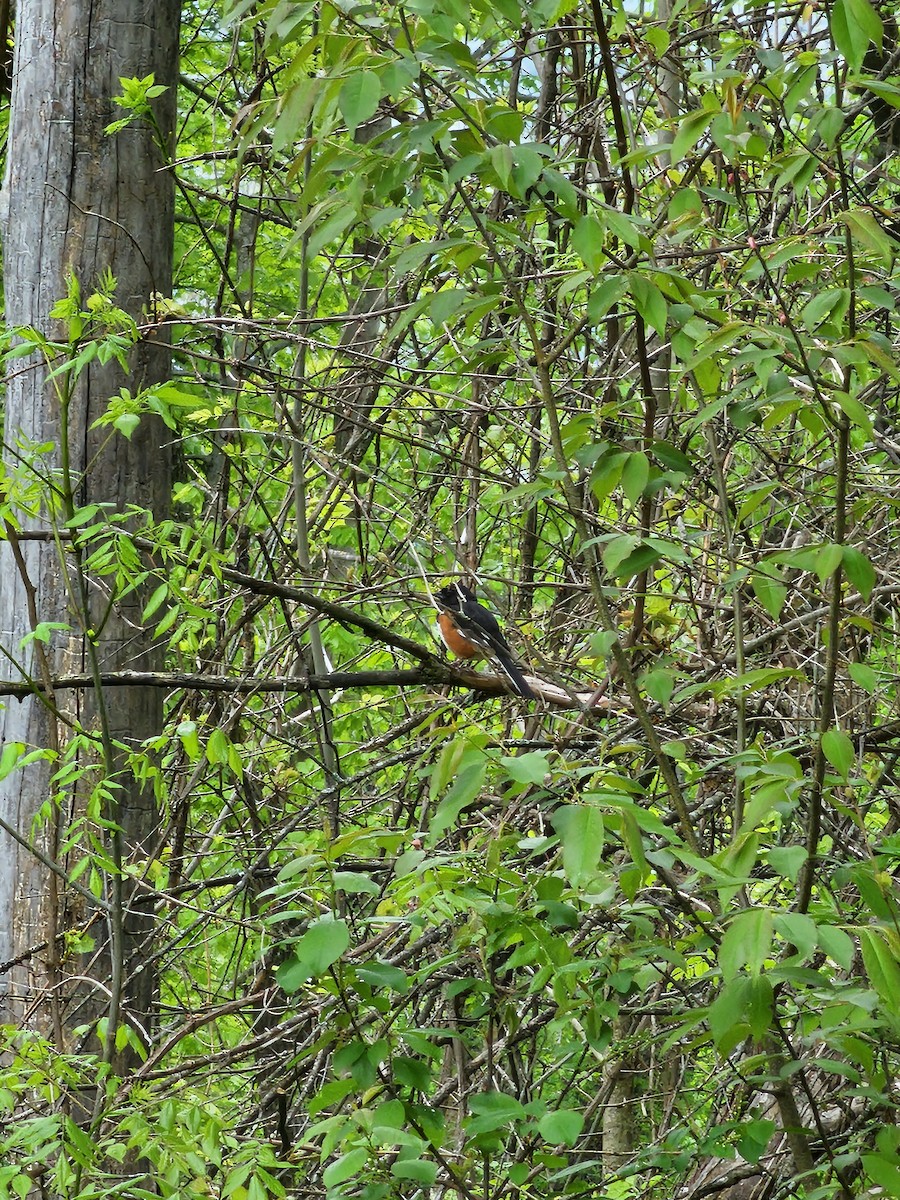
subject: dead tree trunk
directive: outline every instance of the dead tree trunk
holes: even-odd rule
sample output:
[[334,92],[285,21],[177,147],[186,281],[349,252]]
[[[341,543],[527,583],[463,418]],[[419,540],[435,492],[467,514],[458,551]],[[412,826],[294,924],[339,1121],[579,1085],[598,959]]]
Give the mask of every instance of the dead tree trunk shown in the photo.
[[[75,277],[83,303],[97,290],[106,271],[117,278],[113,302],[135,319],[141,330],[126,370],[94,361],[77,374],[51,379],[43,353],[11,360],[7,375],[3,458],[9,487],[5,542],[0,543],[0,678],[34,680],[35,693],[0,712],[0,746],[18,742],[49,757],[14,771],[0,786],[0,1020],[33,1023],[67,1043],[70,1028],[109,1017],[138,1031],[148,1025],[154,989],[152,969],[141,969],[140,943],[149,936],[147,909],[135,904],[119,865],[141,864],[156,826],[152,792],[128,770],[126,754],[161,727],[161,695],[146,688],[119,688],[111,705],[97,688],[55,691],[51,682],[62,673],[154,668],[160,659],[141,614],[154,580],[126,595],[121,580],[90,562],[91,545],[79,546],[78,527],[66,529],[66,510],[101,504],[95,519],[105,521],[135,505],[162,516],[170,490],[168,435],[161,423],[144,417],[130,439],[93,424],[122,386],[134,394],[167,377],[171,360],[165,337],[153,325],[155,296],[171,294],[173,191],[164,142],[174,128],[180,3],[176,0],[19,0],[16,6],[14,75],[2,228],[7,323],[33,327],[52,340],[66,339],[66,323],[49,315]],[[169,90],[151,102],[156,126],[144,116],[114,135],[106,127],[126,114],[111,99],[124,91],[120,80],[152,76]],[[105,854],[100,902],[92,905],[88,874],[73,889],[66,878],[85,851],[77,820]],[[77,766],[91,769],[80,781],[54,782],[60,756],[74,751],[79,730],[89,735],[77,745]],[[41,622],[62,622],[46,643],[28,637]],[[85,931],[95,947],[85,955],[86,941],[66,946],[64,934]]]

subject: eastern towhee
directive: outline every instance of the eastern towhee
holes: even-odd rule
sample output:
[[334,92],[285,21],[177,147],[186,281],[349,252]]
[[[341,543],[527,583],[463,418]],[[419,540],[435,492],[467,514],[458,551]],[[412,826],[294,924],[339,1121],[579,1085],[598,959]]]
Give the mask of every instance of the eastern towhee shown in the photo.
[[491,612],[477,601],[473,593],[463,584],[455,582],[441,589],[435,596],[439,606],[438,623],[442,637],[448,649],[458,658],[468,660],[486,658],[495,663],[518,695],[526,699],[535,699],[535,694],[526,681],[522,671],[513,658],[497,620]]

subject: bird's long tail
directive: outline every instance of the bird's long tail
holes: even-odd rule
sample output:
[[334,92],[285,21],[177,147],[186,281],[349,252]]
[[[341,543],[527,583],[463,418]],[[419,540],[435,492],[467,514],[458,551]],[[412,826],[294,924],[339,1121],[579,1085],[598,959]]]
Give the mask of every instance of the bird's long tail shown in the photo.
[[527,682],[522,671],[510,655],[495,650],[496,661],[504,674],[508,679],[514,691],[524,699],[536,699],[534,692]]

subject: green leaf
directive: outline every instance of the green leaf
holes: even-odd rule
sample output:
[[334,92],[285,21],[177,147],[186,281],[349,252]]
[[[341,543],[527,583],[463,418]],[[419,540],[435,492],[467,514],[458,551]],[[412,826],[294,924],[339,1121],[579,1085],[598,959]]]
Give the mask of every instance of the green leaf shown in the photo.
[[21,757],[25,750],[25,744],[17,742],[6,742],[3,747],[2,753],[0,753],[0,780],[6,779],[16,767]]
[[643,676],[641,680],[642,685],[652,699],[664,707],[668,705],[675,687],[676,677],[673,671],[662,668],[656,668]]
[[583,804],[561,806],[553,815],[553,824],[560,836],[563,853],[563,868],[567,878],[573,886],[577,887],[593,880],[597,874],[604,843],[604,824],[602,811],[592,806]]
[[658,26],[648,25],[642,29],[642,35],[653,50],[655,57],[660,58],[665,54],[671,43],[671,36],[668,31]]
[[433,324],[437,329],[441,329],[459,310],[468,297],[467,291],[462,288],[446,287],[435,293],[429,307],[429,315]]
[[403,970],[391,964],[373,960],[357,968],[356,974],[361,979],[377,990],[389,990],[401,995],[407,993],[409,989],[409,978]]
[[814,570],[819,580],[823,583],[834,574],[843,559],[843,546],[833,543],[821,546],[816,555]]
[[113,421],[113,425],[126,439],[130,440],[133,434],[140,424],[140,416],[135,413],[120,413]]
[[729,925],[720,943],[718,956],[723,975],[727,979],[734,978],[744,967],[752,975],[759,974],[771,953],[773,934],[773,913],[768,908],[751,908],[740,911]]
[[879,929],[865,926],[859,930],[860,945],[866,973],[873,987],[887,1008],[894,1013],[900,1012],[900,968],[893,950]]
[[831,13],[831,31],[837,49],[844,55],[851,70],[855,72],[859,70],[870,42],[874,43],[879,49],[882,45],[883,31],[882,21],[868,0],[835,0]]
[[756,833],[748,831],[739,833],[726,849],[706,859],[696,858],[683,848],[679,848],[679,857],[714,880],[723,910],[727,909],[736,894],[748,883],[759,856],[759,837]]
[[391,1163],[391,1175],[399,1179],[407,1179],[428,1188],[432,1187],[437,1177],[438,1169],[436,1164],[430,1160],[421,1158],[401,1158]]
[[628,579],[639,573],[657,561],[662,555],[661,549],[650,541],[641,544],[631,535],[620,535],[609,542],[602,554],[603,563],[607,570],[618,579]]
[[843,546],[843,566],[850,581],[857,588],[864,599],[869,599],[876,582],[876,574],[869,559],[853,546]]
[[398,1099],[391,1099],[379,1104],[373,1115],[372,1130],[380,1144],[398,1144],[396,1135],[405,1129],[406,1115],[404,1104]]
[[587,314],[589,321],[593,324],[599,323],[613,306],[620,300],[627,290],[627,278],[622,275],[607,276],[590,294],[587,305]]
[[220,728],[214,728],[210,734],[207,742],[206,753],[207,760],[214,765],[224,765],[228,763],[230,742],[224,731]]
[[513,166],[513,155],[512,148],[505,144],[500,144],[491,148],[489,153],[492,164],[503,189],[507,191]]
[[653,454],[660,464],[671,472],[691,477],[694,473],[694,468],[690,460],[684,452],[676,446],[664,440],[655,440],[652,445]]
[[640,451],[636,451],[629,454],[622,471],[621,482],[623,490],[628,500],[633,504],[642,496],[649,480],[650,470],[650,463],[647,455]]
[[742,322],[732,321],[705,333],[698,340],[689,360],[689,367],[696,372],[699,365],[711,358],[718,362],[739,338],[747,336],[747,325]]
[[874,862],[862,862],[852,867],[849,873],[858,890],[863,901],[873,915],[883,922],[897,922],[897,905],[894,897],[892,876],[878,869]]
[[336,920],[329,916],[324,918],[312,925],[293,947],[293,957],[278,968],[276,975],[277,983],[289,994],[295,991],[305,982],[321,975],[340,958],[349,945],[350,939],[349,928],[344,920]]
[[579,193],[565,174],[549,166],[545,166],[539,190],[545,185],[554,195],[559,206],[568,220],[575,222],[580,218],[580,200]]
[[773,1013],[774,992],[772,982],[766,974],[759,974],[750,977],[747,999],[746,1018],[751,1033],[758,1041],[763,1039],[768,1032],[771,1024]]
[[671,146],[670,153],[673,166],[685,157],[688,151],[692,149],[703,134],[716,114],[712,111],[704,110],[688,114],[681,122]]
[[73,514],[66,522],[67,527],[74,528],[84,525],[95,518],[100,511],[100,505],[90,505],[77,509]]
[[872,428],[870,416],[864,405],[855,396],[840,390],[834,393],[834,398],[841,409],[853,424],[862,430],[868,436],[872,436]]
[[341,1156],[324,1170],[322,1178],[327,1188],[332,1188],[356,1176],[368,1160],[369,1155],[367,1148],[359,1147]]
[[629,276],[629,288],[633,297],[637,310],[647,323],[662,336],[665,334],[667,315],[667,304],[662,294],[653,282],[637,272],[631,272]]
[[855,763],[855,751],[853,743],[845,733],[839,730],[833,729],[825,732],[821,739],[822,749],[827,759],[846,782],[850,772]]
[[877,689],[878,681],[878,676],[874,669],[867,664],[860,662],[851,662],[848,667],[848,671],[854,682],[868,694],[874,694]]
[[745,975],[738,975],[726,981],[708,1011],[707,1017],[714,1043],[722,1056],[727,1055],[749,1035],[748,1011],[750,1004],[750,978]]
[[467,1128],[474,1132],[484,1132],[503,1127],[524,1118],[526,1114],[524,1106],[518,1099],[508,1094],[497,1091],[489,1091],[469,1096],[469,1108],[474,1117],[467,1120]]
[[778,874],[792,881],[797,880],[800,870],[808,857],[808,851],[803,846],[788,846],[784,847],[773,847],[766,852],[766,860],[771,868]]
[[520,145],[513,148],[512,192],[520,198],[524,198],[529,190],[538,180],[542,173],[544,165],[544,158],[535,147],[527,145]]
[[502,756],[501,761],[511,779],[519,783],[532,785],[544,783],[549,770],[548,752],[542,751],[530,751],[517,756]]
[[885,1195],[896,1198],[900,1198],[900,1165],[878,1154],[862,1154],[861,1161],[864,1169],[873,1182],[884,1191]]
[[642,223],[647,226],[646,220],[642,222],[634,214],[626,214],[615,208],[604,205],[601,210],[601,217],[609,232],[625,244],[637,249],[649,249],[650,245],[646,237],[641,234],[639,227]]
[[742,525],[750,515],[758,509],[772,493],[782,487],[780,483],[776,481],[756,485],[746,490],[745,498],[739,507],[735,522],[736,527]]
[[615,574],[619,564],[627,558],[635,550],[639,543],[636,536],[629,534],[623,534],[610,539],[602,553],[603,565],[611,574]]
[[498,106],[489,112],[487,123],[487,130],[492,137],[506,142],[517,143],[521,137],[524,130],[524,117],[519,111],[505,106]]
[[751,583],[754,593],[766,611],[774,621],[778,619],[787,596],[787,587],[780,581],[778,568],[773,565],[768,567],[763,571],[754,572]]
[[153,615],[167,597],[169,590],[169,586],[168,582],[163,582],[154,591],[148,601],[143,611],[142,619],[145,623]]
[[775,918],[775,926],[782,938],[794,946],[801,961],[808,959],[815,949],[818,942],[818,927],[813,919],[802,913],[786,911],[778,914]]
[[[880,80],[864,74],[853,77],[848,77],[847,84],[870,91],[882,99],[893,108],[900,108],[900,87],[888,80]],[[891,300],[889,306],[893,309],[893,300]]]
[[845,970],[850,970],[855,956],[855,946],[852,938],[840,927],[821,924],[818,928],[818,943],[821,949],[839,966]]
[[597,275],[607,259],[603,250],[605,239],[605,231],[603,226],[595,216],[587,215],[580,218],[573,229],[571,241],[573,250],[580,256],[586,267]]
[[[598,461],[591,478],[591,487],[594,494],[600,501],[610,495],[619,482],[624,465],[628,457],[628,452],[622,451],[606,454]],[[636,545],[636,539],[632,539],[632,546]]]
[[805,327],[813,333],[822,322],[844,312],[849,304],[849,291],[845,289],[829,289],[816,293],[804,307],[801,313],[801,318]]
[[766,1149],[777,1128],[774,1121],[767,1119],[750,1119],[741,1127],[737,1144],[738,1151],[743,1158],[752,1163],[758,1163]]
[[557,1110],[543,1115],[538,1122],[538,1131],[545,1141],[553,1145],[565,1145],[569,1147],[574,1146],[582,1130],[584,1123],[584,1115],[580,1112],[572,1110]]
[[184,750],[191,761],[196,761],[200,755],[200,747],[197,724],[193,721],[182,721],[176,729],[176,734],[180,738]]
[[327,1108],[339,1103],[352,1091],[356,1089],[356,1081],[351,1078],[345,1078],[338,1080],[333,1080],[325,1084],[307,1104],[307,1111],[310,1117],[314,1117]]
[[479,796],[483,786],[487,767],[487,760],[481,756],[463,767],[439,804],[429,825],[429,842],[433,844],[442,836],[445,831],[454,825],[460,813]]
[[392,1060],[394,1080],[401,1085],[416,1089],[424,1092],[429,1088],[432,1082],[430,1067],[425,1061],[397,1054]]
[[355,133],[358,126],[372,118],[377,110],[382,94],[380,78],[374,72],[356,69],[343,82],[338,97],[338,105],[351,134]]
[[335,890],[351,894],[359,894],[380,895],[381,887],[371,876],[355,872],[345,872],[337,871],[332,878]]
[[611,655],[612,651],[618,640],[618,636],[615,630],[604,630],[591,634],[589,643],[591,654],[598,658],[607,658]]
[[[840,213],[839,218],[847,225],[854,240],[875,253],[881,260],[885,268],[890,269],[896,252],[896,246],[893,240],[882,227],[870,211],[862,209],[855,209]],[[836,0],[836,8],[845,0]]]

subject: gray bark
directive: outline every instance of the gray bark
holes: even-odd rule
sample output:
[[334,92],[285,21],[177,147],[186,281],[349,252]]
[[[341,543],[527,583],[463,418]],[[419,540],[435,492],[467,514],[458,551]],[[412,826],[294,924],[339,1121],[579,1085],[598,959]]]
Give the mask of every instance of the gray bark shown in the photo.
[[[3,251],[7,322],[14,326],[32,326],[54,339],[64,336],[62,323],[48,318],[74,272],[84,300],[95,291],[104,270],[117,277],[115,302],[144,327],[153,322],[154,294],[171,294],[173,185],[150,125],[142,119],[111,137],[104,127],[125,115],[111,100],[123,90],[118,79],[149,76],[170,89],[152,104],[161,130],[174,129],[180,3],[167,0],[18,0],[7,176],[3,196]],[[153,991],[152,971],[137,971],[139,944],[148,934],[147,918],[129,915],[129,893],[110,871],[103,886],[107,912],[68,887],[47,859],[70,871],[79,854],[67,860],[63,848],[73,817],[83,811],[84,789],[76,786],[48,819],[33,829],[35,817],[55,790],[52,762],[36,762],[0,781],[0,818],[43,858],[0,829],[0,964],[17,963],[0,976],[0,1020],[32,1020],[61,1038],[72,1025],[117,1011],[136,1028],[146,1027]],[[11,505],[24,537],[0,543],[0,676],[46,680],[66,670],[91,670],[91,654],[84,627],[92,628],[100,669],[158,668],[159,654],[141,617],[147,590],[116,597],[116,576],[82,572],[71,540],[60,551],[47,534],[58,522],[44,488],[35,512]],[[170,355],[163,332],[148,327],[131,354],[129,372],[94,363],[81,374],[73,391],[67,428],[75,504],[107,503],[114,514],[134,503],[163,516],[170,491],[168,434],[162,424],[144,417],[131,440],[91,426],[123,384],[133,393],[168,376]],[[18,740],[28,748],[64,752],[72,731],[59,709],[102,741],[137,746],[161,727],[161,695],[157,689],[120,689],[109,708],[91,691],[10,702],[0,716],[0,746]],[[41,356],[12,360],[7,379],[3,457],[6,469],[24,480],[60,467],[61,409]],[[124,829],[118,848],[125,862],[146,855],[156,822],[152,794],[122,770],[122,754],[104,760],[122,788],[105,812]],[[91,960],[63,954],[62,935],[70,929],[86,929],[99,947]],[[20,645],[37,620],[67,622],[70,631],[54,632],[48,645]],[[55,449],[36,460],[29,446],[51,441]],[[91,976],[91,983],[71,983],[71,976]],[[114,835],[97,829],[112,850]]]

